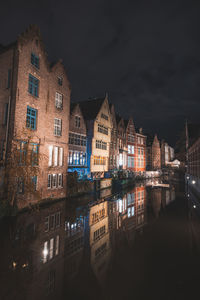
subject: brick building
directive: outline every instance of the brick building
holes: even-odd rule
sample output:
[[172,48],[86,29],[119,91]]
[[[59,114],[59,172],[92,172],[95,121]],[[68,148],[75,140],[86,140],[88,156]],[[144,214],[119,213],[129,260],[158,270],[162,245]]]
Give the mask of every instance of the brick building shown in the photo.
[[41,199],[46,198],[61,198],[66,196],[66,177],[68,150],[69,115],[70,99],[70,86],[63,64],[59,61],[54,64],[50,64],[47,57],[38,27],[32,25],[22,34],[18,37],[17,41],[5,47],[1,47],[0,52],[0,126],[1,164],[5,167],[11,154],[16,153],[17,169],[25,170],[27,165],[27,153],[31,153],[31,162],[30,166],[38,169],[37,175],[31,177],[33,184],[33,192],[27,195],[26,185],[25,183],[27,178],[23,176],[10,176],[8,182],[4,187],[9,191],[12,187],[16,186],[16,193],[12,195],[12,199],[17,200],[18,206],[22,207],[38,201],[38,197],[35,196],[34,191],[38,191]]
[[124,120],[126,132],[126,142],[128,151],[127,154],[127,170],[131,171],[132,172],[136,171],[136,135],[134,123],[132,118],[129,118],[129,120]]
[[80,107],[83,114],[84,119],[86,123],[87,131],[87,161],[88,173],[91,173],[92,178],[99,178],[104,177],[104,173],[109,170],[109,159],[111,136],[112,122],[109,108],[108,97],[106,96],[105,98],[101,98],[85,101],[79,102]]
[[112,171],[117,170],[117,166],[118,150],[118,136],[117,131],[118,133],[117,126],[115,111],[114,106],[113,104],[110,104],[110,109],[112,125],[111,134],[110,150],[109,157],[110,157],[109,162],[109,170]]
[[146,149],[147,162],[146,164],[147,170],[159,170],[161,167],[161,152],[160,143],[156,134],[154,137],[148,134],[147,139],[147,151]]
[[127,153],[126,136],[126,131],[125,124],[123,118],[120,117],[122,116],[116,115],[117,126],[118,142],[118,154],[117,165],[118,169],[122,170],[126,170],[127,166]]
[[174,155],[174,149],[168,145],[168,143],[163,140],[162,139],[161,146],[161,166],[163,167],[167,166],[169,162],[173,161],[175,156]]
[[146,135],[143,134],[142,129],[141,127],[136,134],[136,165],[135,172],[138,174],[140,174],[146,171]]
[[70,112],[69,133],[69,141],[68,168],[68,172],[72,172],[76,171],[78,173],[79,177],[80,178],[84,178],[84,174],[85,176],[87,172],[87,161],[86,144],[86,140],[87,134],[86,125],[79,104],[73,103],[72,102],[70,108],[71,114]]
[[186,152],[186,179],[189,185],[191,185],[194,190],[200,195],[200,124],[186,123],[186,146],[185,144]]

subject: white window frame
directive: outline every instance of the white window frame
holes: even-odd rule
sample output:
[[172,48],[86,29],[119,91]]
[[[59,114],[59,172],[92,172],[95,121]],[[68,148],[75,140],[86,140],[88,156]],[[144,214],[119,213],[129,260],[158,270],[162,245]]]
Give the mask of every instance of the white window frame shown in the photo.
[[[52,187],[53,189],[57,188],[57,174],[52,174]],[[54,183],[54,177],[55,179],[55,186]]]
[[52,174],[48,174],[48,179],[47,188],[50,189],[52,188]]
[[[63,186],[63,174],[59,173],[58,175],[57,184],[59,188],[62,188]],[[61,184],[60,181],[60,177],[61,179]]]
[[54,135],[57,136],[62,136],[62,119],[54,118]]
[[63,107],[63,95],[61,93],[57,92],[56,91],[55,98],[55,107],[59,109],[62,109]]

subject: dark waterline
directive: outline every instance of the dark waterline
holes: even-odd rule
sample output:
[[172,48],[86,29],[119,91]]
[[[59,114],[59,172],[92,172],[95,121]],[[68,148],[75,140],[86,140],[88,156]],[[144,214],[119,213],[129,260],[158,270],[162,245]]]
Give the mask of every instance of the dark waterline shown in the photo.
[[155,186],[151,187],[142,183],[126,191],[110,197],[109,190],[104,190],[96,201],[92,201],[86,197],[78,199],[73,199],[73,203],[59,202],[28,212],[22,213],[18,217],[6,218],[1,224],[0,232],[1,236],[0,258],[0,299],[96,299],[192,299],[199,294],[199,242],[200,238],[198,205],[194,205],[195,198],[190,191],[186,192],[190,197],[185,197],[185,189],[184,184],[179,184],[162,187]]

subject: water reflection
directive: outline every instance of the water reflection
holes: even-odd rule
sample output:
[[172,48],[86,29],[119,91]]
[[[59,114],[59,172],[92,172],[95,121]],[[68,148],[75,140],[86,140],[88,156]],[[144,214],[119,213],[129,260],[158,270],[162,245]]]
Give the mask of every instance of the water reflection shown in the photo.
[[1,246],[0,251],[1,263],[0,280],[1,284],[0,299],[63,299],[71,294],[80,296],[84,295],[86,300],[92,298],[93,293],[99,286],[104,287],[110,271],[118,253],[122,247],[128,247],[134,243],[137,234],[141,235],[145,226],[154,219],[158,218],[161,211],[175,199],[175,190],[172,186],[165,188],[140,184],[124,192],[111,196],[111,191],[106,190],[101,193],[96,201],[92,201],[87,205],[72,205],[63,201],[57,202],[34,211],[21,213],[17,218],[7,219],[1,227]]

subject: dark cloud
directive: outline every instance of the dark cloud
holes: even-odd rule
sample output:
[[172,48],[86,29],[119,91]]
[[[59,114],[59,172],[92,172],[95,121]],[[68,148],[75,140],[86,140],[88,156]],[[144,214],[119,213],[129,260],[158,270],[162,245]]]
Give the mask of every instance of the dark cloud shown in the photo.
[[160,136],[166,138],[170,143],[174,143],[186,117],[194,121],[199,118],[200,103],[199,99],[200,93],[200,44],[199,35],[200,21],[199,17],[200,9],[200,1],[192,0],[170,0],[166,1],[152,0],[127,0],[121,1],[97,0],[33,1],[8,1],[0,3],[0,24],[1,28],[0,41],[5,44],[10,42],[31,23],[36,23],[40,26],[50,59],[54,60],[62,57],[72,85],[72,100],[81,100],[93,96],[101,96],[108,90],[112,102],[116,105],[117,110],[125,117],[132,115],[137,125],[156,131]]

